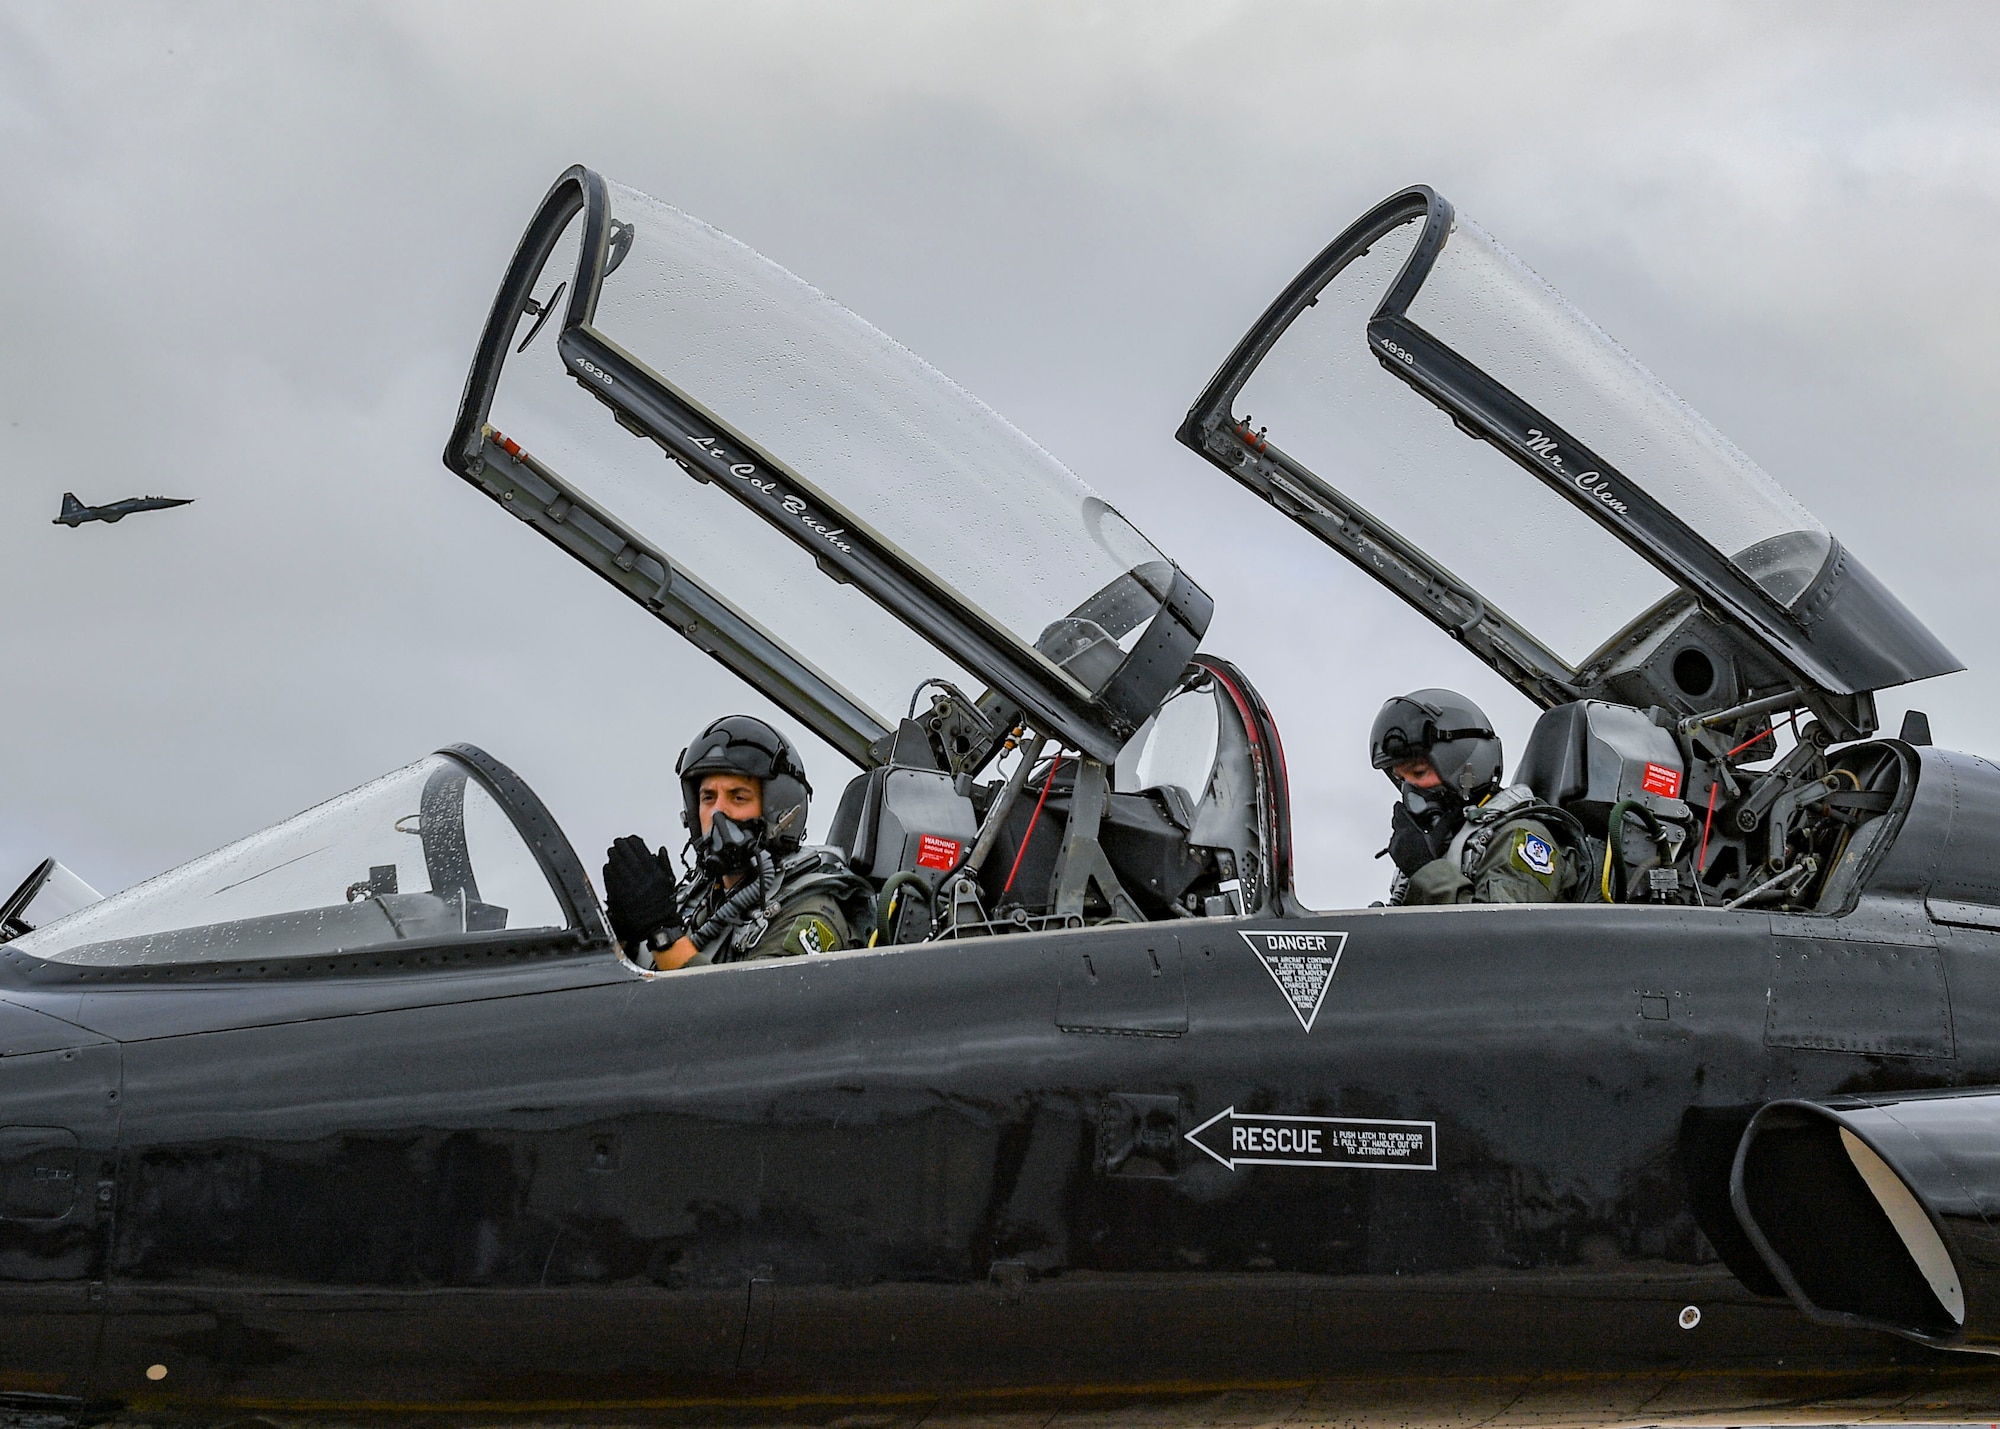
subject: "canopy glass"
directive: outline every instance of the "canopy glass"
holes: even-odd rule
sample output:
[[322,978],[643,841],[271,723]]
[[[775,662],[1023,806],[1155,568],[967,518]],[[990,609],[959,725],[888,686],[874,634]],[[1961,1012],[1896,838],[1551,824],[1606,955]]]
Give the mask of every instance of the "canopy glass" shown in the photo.
[[1418,215],[1382,237],[1321,290],[1317,302],[1291,323],[1243,389],[1236,406],[1244,421],[1393,530],[1419,545],[1488,603],[1533,633],[1573,668],[1674,587],[1669,579],[1564,498],[1486,443],[1470,440],[1410,385],[1385,369],[1365,341],[1367,322],[1415,248],[1423,223]]
[[[581,390],[559,355],[557,321],[538,328],[539,312],[520,313],[488,421],[605,511],[672,556],[677,565],[752,624],[796,654],[820,679],[872,714],[878,727],[893,728],[919,680],[934,676],[970,683],[972,677],[857,589],[830,581],[804,548],[775,539],[755,514],[712,484],[697,481],[654,446],[616,424],[611,413]],[[574,280],[583,214],[571,219],[535,286],[536,308],[561,307],[562,293]],[[649,234],[635,240],[635,263],[658,241]],[[608,279],[608,290],[625,277],[623,264]]]
[[[1872,691],[1960,668],[1957,661],[1809,512],[1598,327],[1432,189],[1415,185],[1369,210],[1316,256],[1252,327],[1191,409],[1178,438],[1391,588],[1544,707],[1588,696],[1687,704],[1749,690],[1819,700],[1812,708],[1850,734],[1873,729]],[[1649,663],[1691,640],[1729,679],[1684,682]]]
[[440,753],[377,779],[301,814],[25,933],[8,946],[13,951],[56,962],[94,966],[149,966],[356,952],[414,940],[478,936],[527,929],[562,930],[569,922],[542,866],[502,805],[458,759]]
[[987,729],[963,749],[976,767],[1017,717],[1106,760],[1150,714],[1196,646],[1211,606],[1198,587],[1069,470],[977,399],[830,298],[730,237],[665,204],[579,168],[559,180],[523,241],[484,335],[447,461],[859,761],[878,760],[924,683],[990,693],[977,716]]
[[1781,604],[1792,606],[1820,573],[1833,545],[1827,530],[1784,489],[1593,322],[1471,219],[1458,212],[1449,238],[1408,309],[1409,318],[1531,406],[1560,417],[1571,435],[1665,506]]
[[610,184],[613,230],[629,225],[629,250],[603,283],[593,325],[677,392],[748,443],[837,515],[843,529],[865,532],[1089,693],[1100,689],[1119,660],[1099,645],[1108,637],[1125,654],[1162,605],[1172,568],[1153,546],[1061,463],[978,399],[838,303],[736,240],[634,189]]

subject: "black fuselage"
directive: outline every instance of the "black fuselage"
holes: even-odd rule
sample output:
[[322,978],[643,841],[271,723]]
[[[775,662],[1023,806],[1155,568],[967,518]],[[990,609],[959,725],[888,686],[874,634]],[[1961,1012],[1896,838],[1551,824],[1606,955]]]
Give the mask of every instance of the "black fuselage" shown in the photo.
[[[1774,1422],[1865,1401],[1874,1413],[1935,1420],[2000,1404],[2000,1362],[1809,1321],[1777,1290],[1728,1207],[1730,1160],[1751,1114],[1775,1099],[2000,1084],[2000,934],[1929,921],[1923,896],[1957,857],[1981,861],[2000,775],[1982,762],[1924,751],[1921,794],[1858,906],[1840,918],[1621,906],[1375,909],[1288,919],[1197,919],[863,951],[643,977],[606,948],[384,953],[372,965],[216,966],[182,979],[49,966],[0,947],[0,1137],[13,1136],[0,1232],[0,1389],[133,1411],[594,1414],[830,1420],[856,1412],[941,1415],[1166,1401],[1168,1418],[1209,1415],[1220,1393],[1367,1422],[1458,1417],[1481,1407],[1646,1423],[1702,1411]],[[1340,961],[1309,1019],[1244,932],[1322,933]],[[1409,1139],[1329,1165],[1326,1138],[1389,1124]],[[1216,1126],[1321,1129],[1231,1142]]]

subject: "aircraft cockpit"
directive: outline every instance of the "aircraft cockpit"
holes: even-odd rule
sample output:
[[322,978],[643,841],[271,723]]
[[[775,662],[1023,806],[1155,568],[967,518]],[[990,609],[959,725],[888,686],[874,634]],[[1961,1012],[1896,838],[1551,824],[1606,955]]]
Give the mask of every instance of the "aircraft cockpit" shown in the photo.
[[1365,213],[1312,261],[1253,326],[1190,410],[1178,439],[1425,614],[1543,710],[1512,780],[1578,817],[1593,839],[1593,899],[1830,911],[1852,891],[1856,862],[1888,824],[1866,828],[1912,782],[1914,729],[1906,742],[1851,745],[1876,733],[1875,690],[1960,669],[1959,663],[1816,518],[1582,313],[1437,192],[1419,185]]
[[[1240,668],[1201,649],[1211,603],[1192,577],[1043,450],[910,354],[788,273],[682,214],[575,168],[549,192],[505,275],[445,455],[452,472],[762,693],[856,767],[844,790],[814,749],[818,812],[866,891],[822,849],[799,851],[845,930],[778,914],[771,864],[696,863],[684,881],[745,914],[730,967],[673,962],[673,929],[597,896],[576,849],[527,783],[474,745],[454,745],[108,898],[48,860],[0,905],[0,1325],[0,1391],[20,1416],[217,1419],[284,1402],[374,1422],[519,1415],[985,1420],[1021,1411],[1202,1423],[1238,1409],[1390,1425],[1492,1413],[1617,1424],[1715,1417],[1716,1396],[1795,1420],[1988,1410],[1997,1378],[1933,1352],[2000,1348],[1996,1265],[2000,762],[1876,736],[1875,691],[1956,663],[1822,526],[1437,194],[1410,189],[1343,234],[1255,326],[1180,431],[1216,467],[1398,592],[1543,711],[1512,772],[1563,829],[1590,867],[1589,901],[1302,910],[1292,896],[1285,757],[1271,713]],[[1476,799],[1502,777],[1492,731],[1419,701],[1430,717],[1371,735],[1368,761]],[[681,792],[735,806],[789,834],[802,807],[794,763],[715,767],[758,731],[710,729]],[[634,692],[583,666],[572,683],[585,717]],[[655,885],[668,869],[620,840]]]
[[1282,756],[1270,714],[1241,670],[1195,651],[1213,609],[1207,594],[1119,513],[1034,442],[926,363],[797,277],[689,215],[579,167],[560,178],[530,224],[494,302],[446,454],[446,464],[763,693],[860,768],[839,798],[830,838],[879,892],[878,940],[905,941],[1122,921],[1275,911],[1289,895],[1289,832]]
[[[938,371],[790,273],[687,215],[578,166],[552,187],[519,243],[482,334],[444,460],[465,480],[768,697],[857,767],[834,803],[829,839],[873,889],[872,946],[1188,918],[1295,917],[1288,780],[1276,720],[1242,669],[1199,648],[1213,602],[1186,572],[1052,456]],[[1257,321],[1190,411],[1178,438],[1458,639],[1543,711],[1511,777],[1580,826],[1590,864],[1583,901],[1837,914],[1897,868],[1897,837],[1924,769],[1941,769],[1924,838],[1944,843],[1939,867],[1984,868],[1986,847],[1934,811],[2000,795],[1934,752],[1919,717],[1895,740],[1876,738],[1875,691],[1959,668],[1953,656],[1807,510],[1478,226],[1421,186],[1378,205],[1327,247]],[[262,975],[266,966],[332,970],[474,956],[534,959],[612,942],[578,857],[526,785],[477,748],[458,746],[108,900],[49,862],[0,907],[0,963],[42,978]],[[1983,872],[1932,897],[1932,918],[2000,927]]]

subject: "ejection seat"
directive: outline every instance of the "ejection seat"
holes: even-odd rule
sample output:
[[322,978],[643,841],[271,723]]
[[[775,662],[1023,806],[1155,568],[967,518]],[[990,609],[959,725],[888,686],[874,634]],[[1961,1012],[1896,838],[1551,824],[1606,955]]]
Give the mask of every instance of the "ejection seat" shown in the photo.
[[[970,852],[979,827],[970,777],[955,775],[942,768],[925,727],[914,719],[904,719],[890,742],[887,761],[854,777],[844,789],[827,841],[842,851],[852,869],[869,880],[886,902],[897,886],[916,885],[925,908],[934,912],[940,886]],[[915,941],[929,932],[929,917],[920,917],[916,900],[900,900],[889,941]]]
[[1736,766],[1720,777],[1715,763],[1690,758],[1672,727],[1674,715],[1597,700],[1581,700],[1552,707],[1541,715],[1524,749],[1513,780],[1575,817],[1587,835],[1592,857],[1592,901],[1728,903],[1735,889],[1775,873],[1766,863],[1768,850],[1808,846],[1821,858],[1817,877],[1790,892],[1791,905],[1835,912],[1848,901],[1872,854],[1894,831],[1894,821],[1886,818],[1906,780],[1907,754],[1888,742],[1859,743],[1822,761],[1815,752],[1824,742],[1798,747],[1761,772]]
[[[1198,655],[1160,709],[1127,744],[1116,762],[1092,840],[1068,837],[1083,778],[1082,798],[1095,803],[1089,775],[1073,756],[1045,756],[1002,818],[990,855],[978,871],[979,904],[990,913],[984,927],[955,927],[956,936],[1089,923],[1274,912],[1292,897],[1289,798],[1281,746],[1267,707],[1238,669],[1224,661]],[[946,881],[969,853],[1003,786],[999,780],[977,785],[943,770],[921,724],[904,721],[886,764],[856,777],[845,789],[828,838],[880,891],[921,882],[926,897],[906,903],[891,933],[896,942],[928,936],[930,920],[912,915],[919,901],[936,905]]]
[[1640,709],[1598,700],[1579,700],[1546,710],[1539,718],[1523,750],[1513,782],[1527,785],[1541,801],[1563,808],[1577,818],[1594,838],[1605,838],[1613,813],[1621,803],[1643,808],[1654,817],[1685,824],[1691,813],[1683,798],[1688,775],[1685,758],[1672,732]]
[[[1693,814],[1683,797],[1689,771],[1673,733],[1640,709],[1599,700],[1580,700],[1551,707],[1540,716],[1524,748],[1512,782],[1525,785],[1542,801],[1570,813],[1583,829],[1590,868],[1583,901],[1626,901],[1681,888],[1674,864],[1688,843]],[[1619,846],[1608,863],[1605,848],[1615,837]]]

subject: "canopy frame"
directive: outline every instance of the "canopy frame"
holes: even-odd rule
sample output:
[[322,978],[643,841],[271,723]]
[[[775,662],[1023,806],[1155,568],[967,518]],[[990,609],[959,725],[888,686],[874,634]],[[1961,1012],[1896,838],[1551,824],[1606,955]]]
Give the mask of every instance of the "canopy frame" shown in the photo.
[[[1699,536],[1679,516],[1570,434],[1560,421],[1538,410],[1410,319],[1407,312],[1452,234],[1455,210],[1436,190],[1418,184],[1392,196],[1360,217],[1314,258],[1257,320],[1191,407],[1176,438],[1296,521],[1444,629],[1542,708],[1602,693],[1649,653],[1661,628],[1698,606],[1781,685],[1788,680],[1818,712],[1851,738],[1874,729],[1873,690],[1962,668],[1959,663],[1836,539],[1813,583],[1788,608]],[[1421,218],[1423,226],[1412,251],[1366,325],[1365,341],[1385,369],[1440,408],[1466,436],[1490,444],[1671,579],[1679,591],[1644,612],[1574,668],[1406,537],[1375,518],[1234,414],[1235,399],[1287,330],[1345,268],[1390,231]],[[1588,490],[1574,478],[1581,471],[1595,477]]]
[[[479,344],[444,459],[447,466],[530,523],[766,694],[822,738],[866,769],[887,760],[890,732],[797,653],[601,511],[561,475],[536,462],[531,469],[542,487],[524,507],[519,452],[500,462],[488,417],[512,334],[542,268],[571,220],[583,213],[580,254],[556,341],[564,368],[627,429],[657,444],[682,473],[723,490],[808,553],[828,578],[856,589],[992,688],[982,706],[992,725],[990,756],[1020,720],[1107,764],[1147,719],[1177,679],[1208,625],[1213,601],[1176,566],[1160,608],[1102,689],[1090,693],[886,543],[838,516],[758,446],[672,386],[593,324],[604,278],[621,256],[606,181],[580,164],[559,177],[527,229],[503,280]],[[585,534],[566,516],[581,510],[599,530]]]

